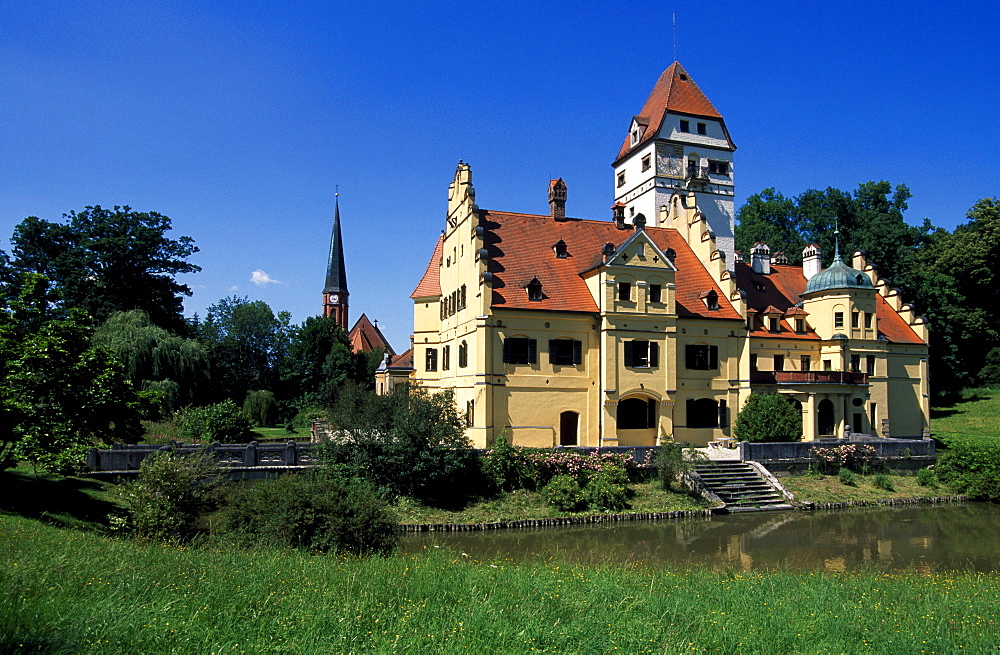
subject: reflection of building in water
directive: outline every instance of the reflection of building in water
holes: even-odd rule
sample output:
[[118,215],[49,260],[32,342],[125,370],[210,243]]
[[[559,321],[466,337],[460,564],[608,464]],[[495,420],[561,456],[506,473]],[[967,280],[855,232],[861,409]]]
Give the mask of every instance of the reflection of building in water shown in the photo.
[[843,572],[847,570],[847,562],[844,557],[836,557],[834,558],[829,558],[824,560],[824,569],[830,572]]

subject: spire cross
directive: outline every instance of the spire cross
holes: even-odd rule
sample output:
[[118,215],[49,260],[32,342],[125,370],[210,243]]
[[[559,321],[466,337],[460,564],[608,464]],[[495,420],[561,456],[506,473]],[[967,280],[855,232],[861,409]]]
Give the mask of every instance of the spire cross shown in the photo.
[[841,256],[839,250],[839,233],[840,235],[839,226],[839,219],[835,219],[835,229],[834,233],[835,239],[835,254],[834,261],[841,261]]

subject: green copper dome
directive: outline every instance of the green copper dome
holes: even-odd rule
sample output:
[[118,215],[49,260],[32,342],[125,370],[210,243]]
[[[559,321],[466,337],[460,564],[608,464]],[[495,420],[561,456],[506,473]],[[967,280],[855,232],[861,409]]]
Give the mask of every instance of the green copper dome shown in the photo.
[[814,275],[808,282],[805,290],[805,294],[834,289],[855,288],[874,289],[874,286],[867,275],[847,265],[837,257],[831,266]]

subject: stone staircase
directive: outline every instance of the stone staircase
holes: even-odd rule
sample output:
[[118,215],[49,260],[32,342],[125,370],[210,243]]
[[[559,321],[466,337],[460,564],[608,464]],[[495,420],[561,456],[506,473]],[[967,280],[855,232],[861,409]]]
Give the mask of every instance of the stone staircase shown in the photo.
[[714,462],[697,465],[695,471],[709,490],[726,503],[726,509],[731,512],[789,509],[793,508],[781,491],[777,489],[750,464],[739,462]]

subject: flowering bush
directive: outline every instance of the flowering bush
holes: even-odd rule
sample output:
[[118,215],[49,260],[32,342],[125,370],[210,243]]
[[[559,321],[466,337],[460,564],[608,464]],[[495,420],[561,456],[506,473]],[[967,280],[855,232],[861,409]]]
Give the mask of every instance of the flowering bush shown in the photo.
[[867,444],[860,444],[851,443],[828,448],[813,447],[809,452],[810,458],[817,463],[819,469],[825,473],[844,468],[862,472],[873,468],[880,463],[880,459],[875,448]]
[[584,504],[583,492],[575,478],[567,475],[556,475],[541,490],[541,494],[549,504],[562,511],[575,511],[582,508]]
[[646,459],[636,462],[626,453],[601,452],[598,448],[588,454],[570,450],[552,450],[534,449],[510,445],[502,434],[494,447],[486,452],[481,461],[484,474],[493,481],[497,489],[504,491],[520,489],[539,490],[557,475],[566,475],[574,478],[580,486],[585,486],[588,480],[597,473],[608,470],[632,471],[645,469],[652,463]]

